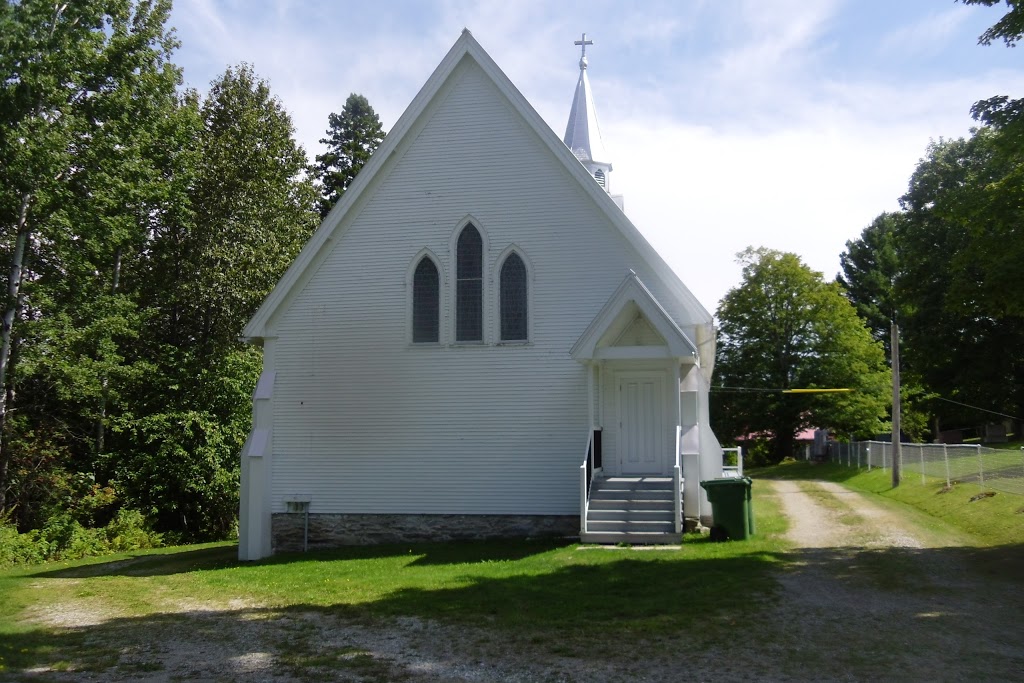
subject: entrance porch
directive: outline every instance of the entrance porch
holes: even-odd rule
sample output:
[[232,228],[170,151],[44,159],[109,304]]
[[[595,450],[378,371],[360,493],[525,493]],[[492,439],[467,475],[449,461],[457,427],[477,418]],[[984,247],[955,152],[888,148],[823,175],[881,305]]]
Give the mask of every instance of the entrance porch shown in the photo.
[[706,384],[700,370],[696,345],[663,309],[635,275],[631,272],[571,351],[574,358],[586,367],[589,427],[584,460],[580,467],[580,499],[581,539],[587,542],[678,543],[686,520],[700,521],[706,501],[698,484],[701,479],[719,475],[702,465],[701,434],[710,431],[706,424]]

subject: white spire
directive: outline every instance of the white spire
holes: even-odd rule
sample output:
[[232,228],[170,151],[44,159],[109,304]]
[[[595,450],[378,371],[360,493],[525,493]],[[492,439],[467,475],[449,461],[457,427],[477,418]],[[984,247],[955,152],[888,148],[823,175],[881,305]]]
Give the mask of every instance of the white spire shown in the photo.
[[564,142],[567,146],[607,190],[607,175],[611,168],[610,159],[602,140],[592,93],[587,72],[588,63],[586,55],[586,47],[593,44],[593,40],[588,40],[585,32],[581,39],[573,43],[582,47],[582,54],[579,62],[580,74],[576,88],[564,138]]

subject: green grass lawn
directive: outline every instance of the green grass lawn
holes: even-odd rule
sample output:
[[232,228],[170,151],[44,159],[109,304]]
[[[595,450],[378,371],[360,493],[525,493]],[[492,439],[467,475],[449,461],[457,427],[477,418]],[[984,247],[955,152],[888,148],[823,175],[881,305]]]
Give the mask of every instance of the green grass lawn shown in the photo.
[[[700,536],[688,536],[678,548],[595,548],[559,540],[393,545],[280,555],[261,562],[238,563],[236,545],[223,542],[0,570],[0,680],[44,680],[26,670],[90,671],[130,678],[166,667],[162,645],[189,633],[186,652],[206,642],[234,642],[230,654],[262,651],[275,653],[278,669],[309,681],[323,680],[323,671],[359,669],[365,680],[398,681],[386,661],[323,639],[331,637],[330,625],[385,631],[405,627],[405,619],[470,638],[468,657],[485,657],[491,642],[511,651],[560,658],[616,657],[627,651],[639,661],[664,654],[683,638],[690,652],[719,651],[743,638],[764,656],[781,658],[778,671],[812,672],[836,654],[807,644],[805,636],[782,633],[772,615],[785,608],[779,576],[796,576],[824,556],[791,548],[784,539],[785,523],[775,496],[758,478],[825,479],[841,482],[939,528],[954,524],[964,543],[925,551],[930,558],[973,559],[987,568],[1021,548],[1019,497],[1001,494],[971,503],[965,501],[978,489],[941,492],[916,482],[891,491],[884,472],[862,472],[837,466],[794,464],[756,471],[753,487],[757,535],[746,541],[715,544]],[[922,555],[916,549],[890,549],[827,557],[842,580],[921,597],[928,589],[871,577],[912,576]],[[874,673],[869,655],[861,671]],[[246,625],[266,623],[264,631]],[[854,662],[856,649],[843,662]]]
[[104,639],[42,625],[33,616],[57,606],[72,613],[102,614],[104,622],[144,628],[162,619],[200,606],[249,618],[291,610],[329,612],[358,620],[406,616],[478,625],[530,641],[555,637],[568,648],[593,637],[594,624],[603,624],[600,636],[622,644],[689,628],[701,620],[701,637],[721,636],[754,602],[771,603],[777,587],[771,569],[783,560],[785,522],[773,498],[754,487],[757,536],[742,542],[711,543],[706,537],[690,536],[677,548],[596,548],[558,540],[529,540],[350,547],[334,551],[278,555],[257,563],[238,563],[235,544],[209,544],[10,569],[0,572],[0,666],[22,669],[63,658],[100,667],[110,656]]

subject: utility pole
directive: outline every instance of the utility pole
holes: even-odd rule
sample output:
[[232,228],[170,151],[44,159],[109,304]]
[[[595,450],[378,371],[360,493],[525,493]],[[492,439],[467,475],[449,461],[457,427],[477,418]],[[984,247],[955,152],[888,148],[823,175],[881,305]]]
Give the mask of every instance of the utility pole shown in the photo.
[[891,346],[892,398],[892,484],[894,488],[899,486],[901,477],[901,412],[900,389],[899,342],[899,328],[894,320],[891,325]]

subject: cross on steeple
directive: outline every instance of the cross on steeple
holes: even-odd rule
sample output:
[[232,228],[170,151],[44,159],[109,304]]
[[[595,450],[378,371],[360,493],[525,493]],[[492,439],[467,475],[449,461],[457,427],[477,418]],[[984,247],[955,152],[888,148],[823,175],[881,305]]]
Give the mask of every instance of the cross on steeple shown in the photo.
[[581,58],[585,58],[586,45],[592,45],[593,41],[587,39],[585,31],[582,35],[581,40],[574,41],[575,45],[581,46],[582,50]]

